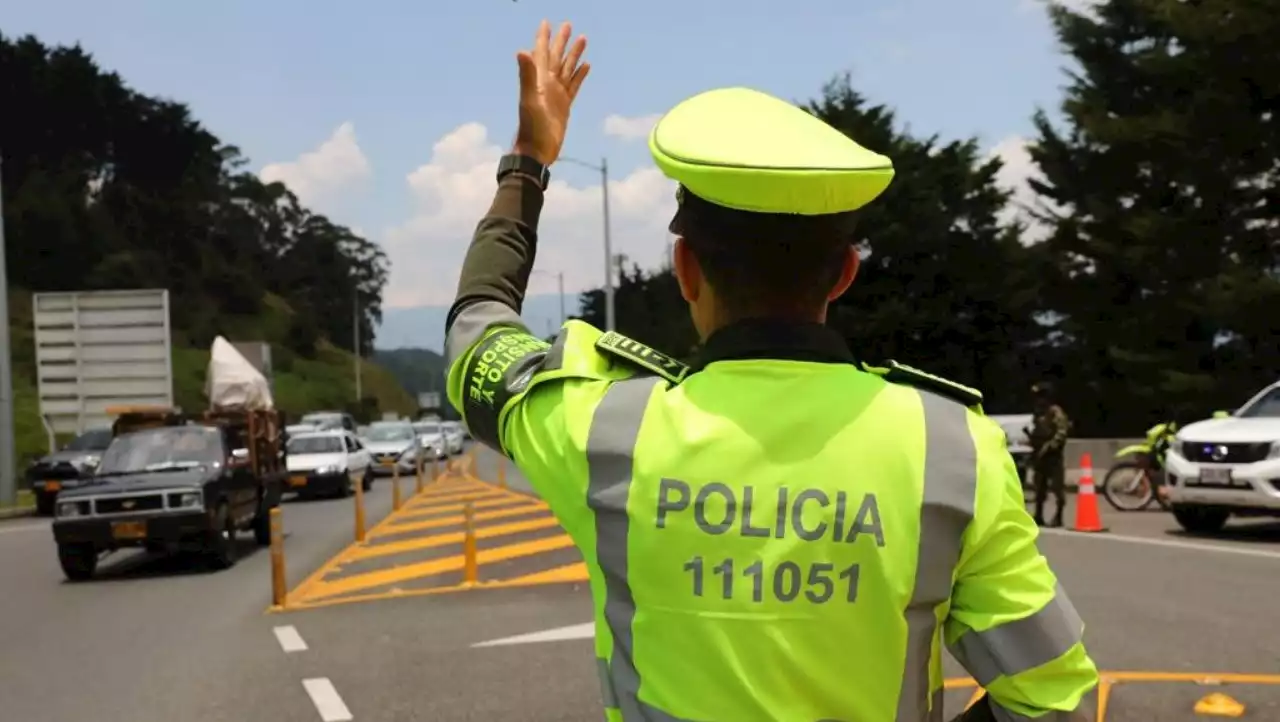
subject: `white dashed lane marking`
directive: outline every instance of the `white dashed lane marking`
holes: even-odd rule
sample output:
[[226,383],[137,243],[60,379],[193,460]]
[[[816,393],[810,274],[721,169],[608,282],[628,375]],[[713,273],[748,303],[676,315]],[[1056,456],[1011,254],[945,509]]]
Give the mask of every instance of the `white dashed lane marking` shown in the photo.
[[303,685],[320,715],[323,722],[348,722],[353,720],[353,716],[331,682],[328,678],[313,678],[303,680]]
[[283,651],[287,653],[306,651],[308,647],[295,627],[291,625],[286,626],[280,626],[273,629],[275,635]]

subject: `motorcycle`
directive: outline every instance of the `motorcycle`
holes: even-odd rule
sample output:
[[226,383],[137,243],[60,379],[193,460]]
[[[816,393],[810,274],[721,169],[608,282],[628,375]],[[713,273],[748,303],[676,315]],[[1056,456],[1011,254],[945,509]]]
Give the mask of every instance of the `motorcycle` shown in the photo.
[[1155,500],[1164,511],[1171,508],[1167,498],[1165,458],[1177,432],[1177,422],[1164,422],[1150,428],[1143,443],[1122,448],[1115,454],[1118,459],[1129,458],[1121,461],[1109,469],[1101,485],[1101,493],[1117,511],[1137,511],[1147,508]]

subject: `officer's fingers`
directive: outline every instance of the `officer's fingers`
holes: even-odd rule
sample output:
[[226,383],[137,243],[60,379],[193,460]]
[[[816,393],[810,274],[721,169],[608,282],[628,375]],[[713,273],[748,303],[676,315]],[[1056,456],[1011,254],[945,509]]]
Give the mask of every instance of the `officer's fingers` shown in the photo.
[[575,99],[577,94],[588,74],[591,68],[589,63],[584,62],[579,66],[570,79],[568,83],[569,95],[571,100]]
[[563,64],[560,71],[562,79],[570,83],[572,79],[577,72],[582,56],[585,51],[587,43],[585,36],[579,36],[573,43]]
[[537,66],[531,53],[527,51],[521,51],[516,55],[519,71],[520,83],[522,95],[526,93],[530,93],[537,89]]
[[549,51],[549,59],[552,63],[552,67],[557,67],[563,63],[565,50],[571,37],[572,31],[571,23],[565,22],[560,25]]
[[540,24],[537,32],[535,36],[535,43],[532,56],[535,61],[540,64],[546,64],[548,57],[548,47],[550,39],[550,26],[548,21],[544,19]]

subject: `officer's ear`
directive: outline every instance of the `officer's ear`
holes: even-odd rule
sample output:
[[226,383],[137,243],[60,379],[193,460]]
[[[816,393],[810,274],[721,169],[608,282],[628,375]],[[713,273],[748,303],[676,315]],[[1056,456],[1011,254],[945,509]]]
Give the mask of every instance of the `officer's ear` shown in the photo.
[[698,259],[683,236],[676,238],[672,252],[673,268],[683,299],[690,304],[696,303],[703,293],[705,281]]
[[851,243],[844,251],[841,263],[841,270],[836,282],[827,296],[827,302],[833,302],[847,291],[856,277],[860,264],[860,255],[857,248]]

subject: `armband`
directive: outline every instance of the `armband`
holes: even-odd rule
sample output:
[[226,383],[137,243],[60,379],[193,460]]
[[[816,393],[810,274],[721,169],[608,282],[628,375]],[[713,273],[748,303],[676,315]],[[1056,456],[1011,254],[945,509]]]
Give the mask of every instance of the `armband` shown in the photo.
[[967,407],[977,407],[983,402],[983,394],[975,389],[891,360],[882,368],[869,368],[868,370],[881,376],[888,382],[906,385],[919,389],[931,392],[960,403]]
[[499,419],[502,412],[510,401],[526,391],[552,348],[550,344],[513,326],[490,333],[465,358],[462,414],[473,436],[478,440],[500,448]]
[[613,331],[608,331],[597,340],[595,345],[598,350],[665,379],[674,384],[680,383],[689,372],[689,366],[640,342]]

